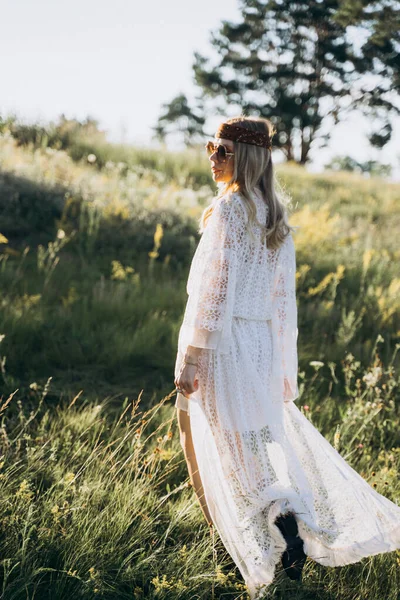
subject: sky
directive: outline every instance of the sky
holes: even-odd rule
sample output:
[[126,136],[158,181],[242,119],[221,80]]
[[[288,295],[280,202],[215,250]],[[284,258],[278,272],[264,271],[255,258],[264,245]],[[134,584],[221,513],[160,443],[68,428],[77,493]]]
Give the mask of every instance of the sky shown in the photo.
[[[0,54],[2,58],[2,87],[0,97],[0,115],[14,113],[26,122],[57,120],[62,113],[68,118],[84,119],[89,116],[98,120],[100,128],[108,131],[108,140],[149,146],[154,145],[151,127],[155,126],[163,105],[180,93],[185,93],[191,100],[198,91],[193,82],[192,65],[195,51],[211,57],[210,33],[217,30],[222,20],[236,21],[239,15],[238,0],[202,0],[198,3],[182,0],[71,0],[62,3],[52,0],[0,0],[2,28],[0,39]],[[369,127],[368,119],[353,111],[346,120],[333,128],[328,148],[311,151],[309,171],[321,171],[332,156],[349,154],[358,161],[375,160],[394,165],[392,180],[400,180],[400,117],[396,123],[396,130],[391,142],[382,150],[370,148],[365,134]],[[210,120],[211,132],[224,119],[220,116]],[[284,158],[277,150],[276,163]]]

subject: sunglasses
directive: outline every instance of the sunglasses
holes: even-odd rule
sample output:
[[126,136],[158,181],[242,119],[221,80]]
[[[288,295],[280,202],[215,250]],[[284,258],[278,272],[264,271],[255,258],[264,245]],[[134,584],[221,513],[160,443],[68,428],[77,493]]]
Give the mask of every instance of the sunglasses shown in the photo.
[[228,151],[228,148],[222,144],[215,144],[214,142],[210,141],[205,145],[205,146],[208,156],[210,156],[216,152],[217,154],[217,158],[219,162],[225,162],[229,156],[234,156],[234,153]]

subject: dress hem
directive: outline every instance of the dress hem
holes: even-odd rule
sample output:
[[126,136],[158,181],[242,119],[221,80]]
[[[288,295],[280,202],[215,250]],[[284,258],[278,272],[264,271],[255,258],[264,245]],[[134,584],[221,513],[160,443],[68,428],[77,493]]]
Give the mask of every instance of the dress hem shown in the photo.
[[[278,502],[270,513],[270,530],[274,548],[271,554],[260,569],[258,578],[256,572],[252,578],[246,580],[246,586],[251,600],[260,600],[277,575],[276,569],[287,546],[286,541],[274,522],[278,515],[293,512],[296,518],[298,527],[298,535],[303,539],[303,549],[308,558],[324,566],[331,567],[343,566],[356,563],[367,557],[397,550],[400,545],[400,524],[380,537],[376,537],[354,547],[345,546],[338,548],[329,548],[306,531],[300,518],[284,500]],[[271,576],[267,579],[264,574],[266,565],[270,570]]]

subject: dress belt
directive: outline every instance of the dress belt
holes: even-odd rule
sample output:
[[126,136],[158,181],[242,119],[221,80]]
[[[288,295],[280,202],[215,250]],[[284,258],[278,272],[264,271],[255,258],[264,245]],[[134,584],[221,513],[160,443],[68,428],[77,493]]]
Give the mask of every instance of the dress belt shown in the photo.
[[267,322],[272,321],[272,318],[263,318],[247,317],[239,315],[233,315],[233,318],[237,318],[250,321],[254,321]]

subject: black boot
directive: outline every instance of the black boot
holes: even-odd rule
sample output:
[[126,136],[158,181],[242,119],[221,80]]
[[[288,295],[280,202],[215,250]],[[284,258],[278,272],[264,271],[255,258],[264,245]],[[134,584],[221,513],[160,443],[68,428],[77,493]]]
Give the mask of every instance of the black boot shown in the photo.
[[298,529],[296,520],[293,513],[287,513],[285,516],[281,515],[274,521],[287,542],[287,549],[283,552],[281,560],[283,568],[290,579],[301,581],[302,575],[302,570],[306,560],[307,556],[304,552],[303,547],[303,541],[298,534]]

